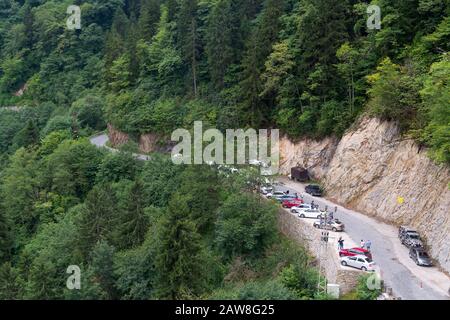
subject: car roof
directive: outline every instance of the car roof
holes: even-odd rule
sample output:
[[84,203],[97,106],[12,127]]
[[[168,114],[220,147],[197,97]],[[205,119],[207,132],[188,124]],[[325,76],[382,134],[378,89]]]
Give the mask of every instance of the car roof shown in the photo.
[[364,252],[369,252],[369,251],[363,248],[356,247],[348,249],[349,250],[354,250]]
[[364,255],[355,255],[354,257],[358,258],[362,258],[367,259],[368,257]]

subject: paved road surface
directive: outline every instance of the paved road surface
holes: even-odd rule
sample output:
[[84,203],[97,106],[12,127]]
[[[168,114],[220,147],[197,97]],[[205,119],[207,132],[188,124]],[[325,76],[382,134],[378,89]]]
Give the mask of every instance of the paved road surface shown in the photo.
[[[436,268],[426,268],[416,266],[408,256],[408,250],[402,245],[397,237],[397,228],[377,221],[360,213],[350,210],[338,205],[338,210],[335,217],[340,219],[346,225],[346,232],[354,243],[359,243],[361,239],[366,240],[371,240],[372,244],[372,251],[375,261],[381,269],[381,275],[387,286],[392,287],[395,295],[403,299],[420,300],[438,300],[449,299],[450,278]],[[335,207],[336,205],[330,201],[320,198],[312,197],[305,193],[303,184],[294,182],[284,178],[279,179],[281,185],[276,189],[284,190],[288,190],[292,193],[304,194],[304,199],[308,204],[312,200],[323,208],[327,205],[330,209]],[[90,138],[91,143],[99,147],[105,147],[114,153],[118,150],[107,147],[108,137],[105,133]],[[145,161],[151,160],[150,156],[139,154],[133,154],[137,159]]]
[[[403,299],[420,300],[438,300],[449,299],[448,291],[450,288],[450,278],[436,268],[428,268],[416,266],[415,264],[409,257],[408,249],[401,244],[397,236],[397,228],[380,222],[357,212],[338,206],[338,210],[335,217],[340,219],[346,225],[346,232],[355,243],[360,243],[361,240],[371,240],[372,244],[372,251],[375,261],[381,269],[381,274],[387,286],[392,287],[395,295]],[[323,198],[313,197],[305,193],[303,184],[291,181],[285,178],[278,179],[282,184],[276,188],[284,191],[289,189],[291,193],[303,193],[306,204],[312,200],[322,208],[327,205],[329,209],[333,209],[337,205]]]
[[[96,146],[98,147],[102,147],[106,148],[112,152],[117,152],[117,150],[109,147],[108,148],[107,143],[109,140],[107,134],[100,134],[94,136],[90,138],[90,142]],[[146,155],[140,154],[135,154],[134,152],[133,156],[137,159],[139,160],[146,161],[151,160],[151,157]]]

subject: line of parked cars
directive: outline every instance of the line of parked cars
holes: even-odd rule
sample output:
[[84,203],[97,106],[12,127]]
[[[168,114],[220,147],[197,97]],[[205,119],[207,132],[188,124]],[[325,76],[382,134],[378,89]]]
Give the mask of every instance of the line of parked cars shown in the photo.
[[433,264],[431,259],[425,250],[424,245],[419,233],[413,228],[406,226],[400,226],[398,232],[398,236],[402,244],[409,248],[409,255],[412,260],[419,266],[432,266]]
[[314,222],[313,226],[319,229],[329,230],[336,232],[344,231],[345,226],[342,222],[337,219],[327,219],[327,213],[310,204],[306,204],[302,198],[299,198],[297,194],[290,194],[287,192],[279,190],[274,190],[273,186],[265,186],[261,188],[261,193],[269,199],[273,199],[281,204],[283,208],[291,209],[290,212],[296,214],[301,218],[311,218],[319,220]]
[[[318,207],[311,204],[306,204],[303,199],[298,198],[297,194],[290,194],[287,192],[279,190],[275,190],[273,186],[263,186],[260,191],[266,198],[275,200],[282,205],[282,207],[289,209],[291,213],[295,214],[301,218],[310,218],[315,219],[313,226],[319,229],[329,230],[335,232],[341,232],[345,230],[344,224],[338,219],[328,219],[329,215],[327,212],[319,210]],[[375,263],[372,259],[372,254],[368,250],[361,248],[352,248],[348,249],[343,249],[338,252],[341,260],[341,265],[356,268],[365,271],[375,271]],[[317,186],[304,190],[313,195],[321,195],[321,188]]]

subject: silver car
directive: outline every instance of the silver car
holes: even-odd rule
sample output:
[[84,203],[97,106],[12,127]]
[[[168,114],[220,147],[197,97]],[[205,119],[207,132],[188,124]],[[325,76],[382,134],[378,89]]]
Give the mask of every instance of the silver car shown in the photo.
[[410,257],[417,265],[422,266],[432,266],[433,264],[430,258],[425,250],[421,248],[417,248],[411,247],[409,254]]
[[363,271],[375,271],[375,266],[376,264],[369,258],[363,255],[359,255],[355,256],[346,256],[341,258],[341,265],[344,266],[354,267]]
[[304,209],[310,209],[312,208],[310,204],[300,204],[300,205],[292,207],[290,210],[292,213],[297,213]]

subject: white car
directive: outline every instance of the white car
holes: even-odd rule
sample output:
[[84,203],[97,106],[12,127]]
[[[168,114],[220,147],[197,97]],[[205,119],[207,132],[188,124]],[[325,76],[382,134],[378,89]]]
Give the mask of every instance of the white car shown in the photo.
[[260,191],[263,195],[267,195],[269,193],[273,192],[273,187],[268,186],[264,186],[262,187],[261,187]]
[[341,258],[341,265],[344,266],[354,267],[363,271],[375,271],[375,262],[369,258],[363,255],[357,255],[355,256],[346,256]]
[[290,210],[292,213],[299,213],[301,210],[306,209],[311,209],[311,205],[309,204],[300,204],[300,205],[292,207]]
[[266,194],[266,196],[268,199],[272,199],[271,198],[285,195],[286,193],[282,191],[272,191],[274,192],[270,192]]
[[311,218],[320,219],[321,216],[325,213],[317,209],[302,209],[298,211],[298,216],[301,218]]

